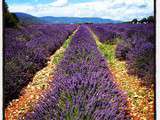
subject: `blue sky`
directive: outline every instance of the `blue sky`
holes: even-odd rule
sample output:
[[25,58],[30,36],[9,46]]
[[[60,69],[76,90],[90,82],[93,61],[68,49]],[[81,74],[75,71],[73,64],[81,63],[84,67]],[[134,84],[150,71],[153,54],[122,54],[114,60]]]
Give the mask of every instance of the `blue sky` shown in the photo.
[[12,12],[23,12],[36,16],[55,16],[60,17],[58,16],[77,17],[94,17],[107,18],[117,20],[121,20],[126,21],[135,18],[141,19],[141,18],[149,16],[154,14],[154,0],[6,0],[7,4],[8,2],[9,10]]
[[[32,4],[43,3],[44,4],[54,2],[57,0],[7,0],[5,1],[9,4],[15,4],[13,3],[20,4],[28,3]],[[87,2],[96,1],[94,0],[68,0],[68,2],[72,3],[76,3]]]

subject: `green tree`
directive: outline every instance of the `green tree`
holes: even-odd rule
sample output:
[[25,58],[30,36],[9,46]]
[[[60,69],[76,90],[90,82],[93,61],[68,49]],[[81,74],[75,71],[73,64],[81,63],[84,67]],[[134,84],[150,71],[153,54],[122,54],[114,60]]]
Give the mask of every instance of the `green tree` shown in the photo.
[[19,20],[15,14],[11,14],[8,9],[8,6],[6,2],[3,3],[4,19],[4,26],[7,27],[17,27],[17,26],[19,22]]
[[148,23],[154,23],[154,16],[149,16],[147,19]]
[[133,19],[131,22],[131,23],[135,24],[139,21],[137,19]]
[[3,7],[4,13],[10,12],[8,10],[8,6],[6,2],[3,3]]
[[140,23],[147,23],[147,19],[145,18],[144,18],[140,20]]
[[11,13],[14,18],[15,18],[17,22],[20,22],[18,18],[15,13]]

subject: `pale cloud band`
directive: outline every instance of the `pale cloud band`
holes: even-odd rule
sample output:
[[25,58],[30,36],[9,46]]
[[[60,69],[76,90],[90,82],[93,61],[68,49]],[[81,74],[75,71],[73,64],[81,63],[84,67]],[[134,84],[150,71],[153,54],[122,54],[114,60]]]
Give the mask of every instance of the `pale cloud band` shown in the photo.
[[14,4],[9,6],[10,11],[15,12],[23,12],[28,13],[32,15],[39,16],[59,16],[78,17],[95,17],[108,18],[116,20],[130,20],[134,18],[138,18],[140,19],[154,14],[154,0],[96,0],[91,2],[71,3],[67,0],[57,0],[53,2],[46,4],[36,4],[38,5],[22,4],[24,5]]
[[54,7],[62,7],[68,4],[68,0],[56,0],[56,1],[50,4],[51,5]]

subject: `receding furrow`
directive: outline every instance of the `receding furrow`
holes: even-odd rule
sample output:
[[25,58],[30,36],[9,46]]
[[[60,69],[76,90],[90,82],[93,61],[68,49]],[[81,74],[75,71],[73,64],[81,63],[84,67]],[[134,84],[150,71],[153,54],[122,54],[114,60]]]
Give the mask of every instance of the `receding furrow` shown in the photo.
[[43,98],[39,101],[33,110],[27,113],[24,117],[24,119],[41,120],[47,119],[60,120],[93,120],[115,119],[124,120],[130,119],[129,115],[128,117],[126,102],[127,104],[126,98],[122,91],[119,90],[113,80],[112,74],[110,72],[107,66],[105,59],[98,50],[96,43],[86,26],[82,25],[74,36],[69,46],[66,50],[63,59],[57,67],[56,72],[52,81],[50,88],[47,92],[43,94]]

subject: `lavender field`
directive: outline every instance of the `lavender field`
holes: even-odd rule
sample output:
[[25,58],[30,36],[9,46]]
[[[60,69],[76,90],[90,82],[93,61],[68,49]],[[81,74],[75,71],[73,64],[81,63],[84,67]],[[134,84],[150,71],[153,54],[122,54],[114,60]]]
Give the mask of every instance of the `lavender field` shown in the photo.
[[23,120],[77,120],[132,120],[130,119],[138,120],[145,119],[150,120],[154,119],[154,97],[155,71],[155,45],[154,24],[150,23],[146,24],[136,24],[124,23],[122,24],[98,24],[64,25],[60,24],[48,25],[34,25],[34,24],[17,28],[6,28],[5,30],[4,69],[5,76],[4,81],[4,96],[5,116],[6,120]]
[[156,66],[155,62],[156,48],[155,28],[156,22],[155,12],[154,8],[155,4],[153,0],[133,0],[129,1],[121,0],[26,0],[2,0],[3,12],[3,114],[1,117],[6,120],[155,120],[156,116],[156,99],[155,90],[156,86],[155,73]]

